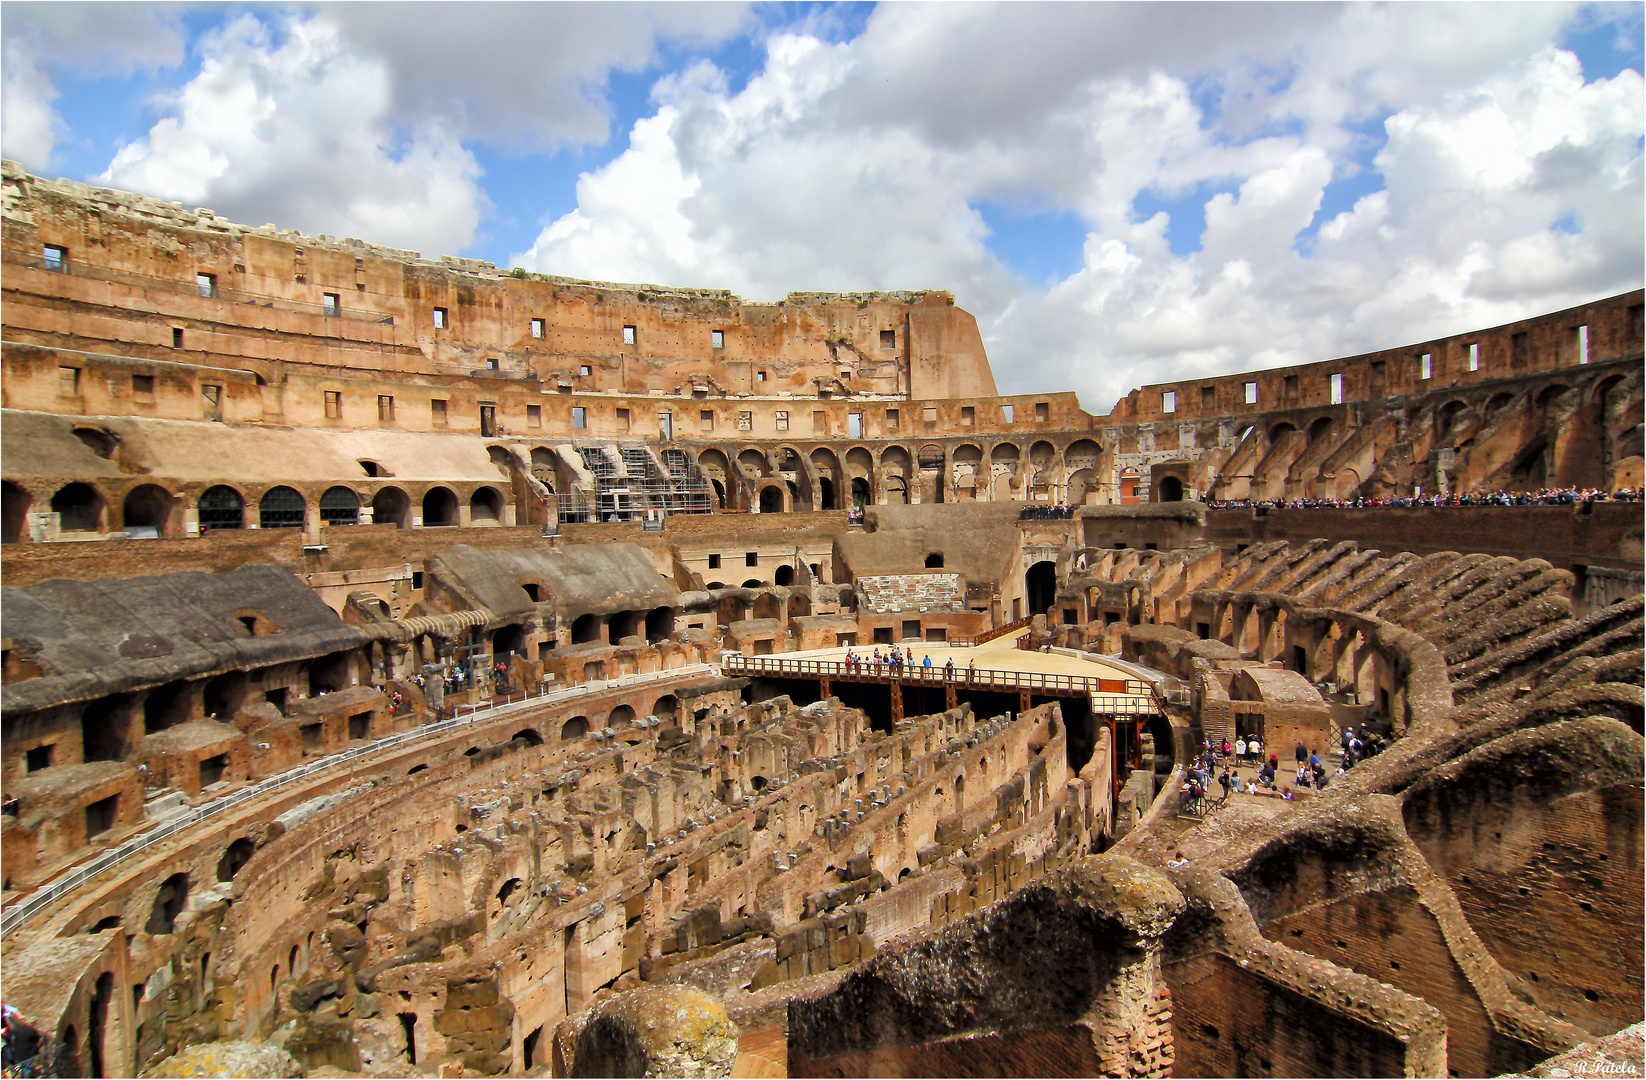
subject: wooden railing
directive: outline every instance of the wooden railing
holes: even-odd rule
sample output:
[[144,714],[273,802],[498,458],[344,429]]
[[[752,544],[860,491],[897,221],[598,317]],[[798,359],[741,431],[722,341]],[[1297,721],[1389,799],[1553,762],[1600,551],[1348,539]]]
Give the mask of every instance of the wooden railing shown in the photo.
[[961,637],[949,639],[945,644],[961,647],[974,647],[1026,628],[1031,624],[1033,616],[1029,616],[995,628],[975,637]]
[[947,668],[937,666],[876,664],[744,655],[729,652],[721,657],[722,674],[817,679],[834,681],[880,683],[894,682],[1011,692],[1035,692],[1060,696],[1089,695],[1103,712],[1155,712],[1151,686],[1138,679],[1109,679],[1090,676],[964,667]]

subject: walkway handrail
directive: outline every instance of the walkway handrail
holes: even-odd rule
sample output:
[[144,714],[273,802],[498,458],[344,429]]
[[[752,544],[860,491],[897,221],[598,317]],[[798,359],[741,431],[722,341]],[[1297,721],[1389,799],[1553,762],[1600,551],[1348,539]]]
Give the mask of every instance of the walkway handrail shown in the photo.
[[1031,615],[985,632],[975,637],[962,637],[949,640],[945,644],[960,647],[973,647],[987,643],[1008,634],[1014,633],[1027,627],[1032,623],[1033,616]]
[[505,701],[487,706],[470,706],[468,714],[380,738],[367,744],[312,761],[194,808],[107,851],[0,912],[0,935],[10,934],[36,913],[77,889],[94,877],[137,856],[155,844],[175,836],[227,810],[276,791],[289,784],[404,744],[451,733],[481,722],[487,722],[530,701],[547,704],[671,678],[714,673],[714,666],[698,664],[620,678],[596,684],[584,684],[522,697],[517,700],[505,695]]
[[[921,665],[857,664],[850,665],[837,661],[811,660],[729,654],[722,656],[722,669],[728,673],[815,678],[824,677],[846,681],[887,681],[937,685],[952,684],[977,688],[1019,691],[1052,690],[1074,693],[1142,696],[1149,693],[1148,683],[1136,679],[1112,680],[1089,676],[996,669],[926,667]],[[1123,690],[1113,684],[1124,682]]]

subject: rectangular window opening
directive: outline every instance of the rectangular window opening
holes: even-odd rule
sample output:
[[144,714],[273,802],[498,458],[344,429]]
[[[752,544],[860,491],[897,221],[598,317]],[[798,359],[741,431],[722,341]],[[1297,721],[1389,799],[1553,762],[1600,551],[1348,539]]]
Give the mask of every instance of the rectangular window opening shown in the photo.
[[711,410],[700,410],[699,418],[700,430],[704,432],[711,432],[714,428],[714,412]]
[[500,358],[487,358],[486,363],[487,370],[496,371],[500,370]]
[[617,408],[615,412],[617,424],[621,432],[627,433],[631,430],[630,413],[629,409],[625,408]]
[[202,384],[201,388],[202,394],[207,410],[214,412],[220,408],[222,395],[222,386],[213,384]]
[[1329,376],[1330,398],[1330,404],[1341,404],[1343,400],[1343,375],[1339,373],[1334,373]]
[[1011,424],[1015,422],[1014,414],[1015,410],[1014,405],[1002,405],[1001,408],[1004,423]]
[[541,318],[532,318],[530,321],[530,337],[537,340],[544,340],[546,333],[545,320]]
[[1574,329],[1574,341],[1577,363],[1581,365],[1589,364],[1589,325],[1581,325]]
[[[1049,403],[1045,402],[1040,402],[1034,404],[1034,414],[1036,422],[1045,422],[1049,421]],[[1174,395],[1174,409],[1175,407],[1175,393]]]
[[738,414],[738,430],[745,432],[752,431],[752,412],[746,411],[740,411]]
[[1161,404],[1162,412],[1169,414],[1175,413],[1176,409],[1176,398],[1177,396],[1175,391],[1167,391],[1162,393]]
[[936,422],[938,418],[938,408],[929,406],[922,409],[922,418],[924,423],[931,424]]
[[155,377],[151,375],[132,375],[132,391],[134,399],[140,401],[153,402]]
[[853,412],[848,414],[848,438],[862,438],[862,414],[858,412]]
[[[542,427],[542,407],[539,405],[526,405],[526,412],[527,425],[529,428],[538,429]],[[626,416],[621,419],[626,420]]]
[[579,372],[579,376],[588,376],[592,375],[592,365],[580,365]]
[[182,328],[172,328],[172,348],[182,348],[184,343],[184,332]]
[[971,406],[961,406],[961,422],[962,426],[975,426],[975,407]]
[[430,403],[431,409],[431,420],[434,427],[445,427],[447,423],[447,401],[443,399],[432,399]]
[[633,345],[637,344],[637,327],[630,325],[625,325],[622,329],[622,343],[625,345]]
[[1258,384],[1254,381],[1244,382],[1244,402],[1247,404],[1256,404],[1258,400]]
[[758,567],[759,563],[759,557],[758,552],[747,552],[745,556],[745,565],[748,567]]
[[785,431],[789,430],[789,412],[780,410],[774,413],[775,427],[776,431]]
[[341,419],[341,391],[324,391],[324,399],[325,415],[327,419]]
[[708,569],[721,569],[721,556],[718,554],[710,554],[708,557]]
[[59,393],[63,396],[76,396],[79,391],[80,368],[69,366],[59,366]]
[[711,347],[714,349],[722,349],[724,346],[724,335],[722,330],[713,330],[711,333]]
[[900,413],[898,409],[888,408],[886,411],[886,428],[896,430],[899,426]]
[[879,334],[880,340],[880,344],[883,349],[896,349],[896,333],[895,329],[882,329]]
[[586,428],[586,409],[583,407],[574,407],[572,409],[572,427],[576,430],[581,430]]
[[437,307],[433,309],[433,325],[435,329],[445,329],[449,327],[448,313],[448,309],[443,307]]
[[1287,399],[1295,399],[1298,395],[1300,387],[1300,377],[1297,375],[1288,375],[1284,377],[1283,386],[1283,393]]
[[758,370],[756,374],[756,382],[765,382],[768,378],[768,373],[764,370]]
[[813,429],[815,434],[827,434],[829,430],[827,412],[822,410],[817,410],[813,412]]
[[1472,343],[1468,345],[1468,362],[1467,369],[1472,372],[1480,370],[1479,343]]
[[68,272],[68,251],[66,247],[55,245],[44,245],[42,251],[45,270],[52,272]]
[[334,317],[340,314],[340,293],[323,293],[323,315],[330,317]]
[[1419,365],[1420,379],[1425,380],[1431,379],[1433,374],[1432,359],[1432,353],[1423,353],[1419,359]]
[[196,282],[199,295],[204,298],[216,298],[218,294],[216,275],[205,273],[196,273]]

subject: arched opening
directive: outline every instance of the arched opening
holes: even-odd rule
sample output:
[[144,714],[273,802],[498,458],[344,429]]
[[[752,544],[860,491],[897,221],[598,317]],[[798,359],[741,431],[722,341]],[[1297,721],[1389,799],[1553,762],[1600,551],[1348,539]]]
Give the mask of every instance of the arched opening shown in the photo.
[[501,524],[503,503],[501,494],[494,488],[488,486],[477,489],[470,497],[470,524],[478,526],[492,526]]
[[710,483],[714,493],[716,506],[720,509],[726,509],[726,490],[724,485],[720,479],[711,478]]
[[393,487],[386,487],[378,490],[372,497],[373,524],[392,524],[400,528],[407,527],[410,502],[408,495],[400,489]]
[[811,604],[809,599],[803,591],[796,591],[789,599],[788,612],[789,618],[800,618],[809,616],[811,612]]
[[764,514],[770,514],[781,513],[783,509],[783,500],[781,488],[773,485],[762,488],[759,495],[758,512]]
[[360,502],[358,495],[351,489],[340,486],[335,486],[326,490],[322,495],[319,502],[320,520],[327,526],[351,526],[358,523]]
[[498,902],[502,905],[507,906],[512,898],[517,894],[522,887],[522,880],[517,877],[511,877],[500,886],[497,893]]
[[766,777],[758,775],[750,776],[750,787],[756,792],[761,792],[769,785]]
[[1548,406],[1558,398],[1567,393],[1572,389],[1564,384],[1556,383],[1547,386],[1538,392],[1535,399],[1536,406],[1541,410],[1547,410]]
[[627,704],[620,704],[611,711],[607,719],[607,726],[613,730],[621,730],[631,727],[635,717],[635,710]]
[[583,738],[587,733],[589,729],[587,717],[583,716],[576,716],[567,721],[562,727],[560,737],[562,741],[569,741]]
[[544,745],[545,739],[536,729],[528,727],[517,732],[511,737],[511,741],[520,741],[529,746],[539,746]]
[[674,719],[678,712],[679,700],[675,695],[669,694],[657,699],[652,708],[653,715],[663,719]]
[[907,505],[909,501],[908,494],[908,486],[905,477],[898,475],[886,477],[884,487],[887,505]]
[[53,496],[50,503],[50,510],[60,515],[59,527],[62,532],[101,532],[104,506],[101,496],[89,484],[73,482],[59,489]]
[[145,926],[145,931],[152,935],[172,934],[176,918],[184,909],[188,894],[189,882],[187,873],[177,873],[166,879],[160,886],[153,902],[150,916]]
[[197,503],[198,525],[201,533],[217,530],[230,530],[244,528],[244,502],[239,492],[227,486],[219,485],[207,489],[199,498]]
[[494,660],[503,660],[510,654],[523,650],[525,637],[523,625],[517,623],[504,625],[493,632],[491,639],[492,653]]
[[755,577],[744,581],[741,587],[745,589],[758,589],[763,587],[764,583]]
[[436,486],[427,491],[422,501],[422,522],[424,527],[445,527],[457,524],[458,516],[458,501],[456,495],[448,488]]
[[129,491],[123,500],[121,514],[123,527],[129,538],[165,538],[171,534],[171,520],[176,498],[164,488],[154,484],[142,484]]
[[226,722],[231,721],[245,698],[246,674],[240,670],[221,674],[211,679],[206,685],[202,694],[202,704],[205,715]]
[[1467,408],[1467,404],[1460,400],[1454,400],[1441,407],[1436,414],[1436,427],[1437,435],[1443,437],[1452,431],[1459,417]]
[[268,490],[259,501],[259,529],[303,528],[305,523],[305,505],[302,495],[294,489],[286,486],[278,486]]
[[856,477],[851,482],[851,499],[853,507],[860,510],[871,502],[871,489],[868,480],[862,477]]
[[0,488],[0,528],[0,542],[7,544],[18,543],[22,538],[31,501],[29,493],[22,486],[11,481],[4,481]]
[[1328,435],[1332,428],[1334,421],[1332,417],[1320,417],[1311,423],[1308,430],[1308,444],[1312,446]]
[[1274,443],[1289,435],[1296,433],[1297,429],[1294,425],[1288,422],[1282,421],[1272,426],[1269,432],[1269,442]]
[[1054,601],[1057,586],[1055,564],[1050,561],[1040,561],[1031,566],[1026,573],[1026,588],[1028,613],[1032,615],[1045,614],[1051,607]]
[[217,866],[217,881],[222,882],[232,881],[236,874],[251,858],[256,847],[250,838],[242,837],[228,845]]
[[89,1008],[88,1038],[91,1077],[103,1077],[108,1075],[105,1060],[105,1045],[108,1016],[114,993],[114,975],[110,972],[104,972],[97,978]]
[[818,477],[816,482],[818,494],[819,510],[828,511],[836,509],[835,485],[832,479],[828,477]]
[[925,568],[932,569],[942,569],[945,564],[943,552],[930,552],[925,557],[924,564]]
[[572,644],[582,644],[600,642],[600,620],[598,615],[590,613],[577,617],[572,623]]
[[123,709],[130,700],[126,695],[112,695],[88,703],[82,713],[81,721],[83,760],[87,762],[108,760],[113,761],[122,760],[126,750],[123,724],[116,720],[117,711]]
[[188,719],[189,703],[186,684],[182,682],[173,682],[151,689],[144,700],[145,733],[149,734],[169,728]]
[[1495,417],[1503,408],[1511,404],[1514,396],[1504,391],[1494,395],[1489,398],[1484,407],[1483,414],[1484,418],[1489,421]]
[[608,639],[610,643],[617,644],[629,638],[638,636],[641,627],[643,623],[640,613],[633,611],[619,611],[610,616]]
[[665,640],[674,632],[675,614],[673,609],[666,607],[658,607],[647,613],[645,621],[645,635],[648,642],[654,644]]
[[775,585],[788,587],[793,584],[794,578],[794,570],[792,566],[788,565],[781,565],[775,568],[773,581]]
[[1175,476],[1165,476],[1160,482],[1157,488],[1159,502],[1177,502],[1183,500],[1184,492],[1183,482]]

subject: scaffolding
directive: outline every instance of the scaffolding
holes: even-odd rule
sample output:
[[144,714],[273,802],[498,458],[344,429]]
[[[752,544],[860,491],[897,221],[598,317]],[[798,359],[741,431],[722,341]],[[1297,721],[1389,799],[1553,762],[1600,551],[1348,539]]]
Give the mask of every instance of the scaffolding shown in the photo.
[[573,444],[585,467],[595,480],[592,491],[587,484],[575,485],[572,491],[560,498],[559,521],[563,524],[581,522],[644,522],[658,530],[669,513],[707,514],[713,510],[708,481],[699,468],[680,450],[665,450],[665,470],[644,444],[590,444]]

